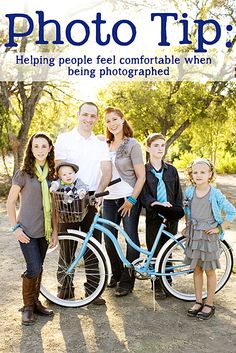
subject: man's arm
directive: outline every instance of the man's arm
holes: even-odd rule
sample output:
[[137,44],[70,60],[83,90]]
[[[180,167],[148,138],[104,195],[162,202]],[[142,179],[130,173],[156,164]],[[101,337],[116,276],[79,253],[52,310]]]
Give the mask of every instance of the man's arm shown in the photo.
[[112,165],[111,161],[102,161],[100,165],[102,175],[100,181],[99,185],[96,191],[97,192],[103,192],[108,185],[111,180],[112,176]]

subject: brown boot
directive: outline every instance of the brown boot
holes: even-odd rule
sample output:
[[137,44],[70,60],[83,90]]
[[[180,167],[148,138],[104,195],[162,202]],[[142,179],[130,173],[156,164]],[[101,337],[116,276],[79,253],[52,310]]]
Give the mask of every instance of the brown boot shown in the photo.
[[40,274],[38,275],[35,288],[34,305],[34,312],[40,315],[46,316],[50,316],[53,315],[53,310],[49,309],[42,305],[41,301],[39,301],[40,287],[41,286],[42,274],[43,271],[41,270]]
[[22,310],[22,324],[25,325],[31,325],[35,323],[36,319],[34,313],[34,304],[35,286],[37,278],[38,277],[30,278],[26,277],[24,273],[22,276],[23,282],[22,290],[24,306]]

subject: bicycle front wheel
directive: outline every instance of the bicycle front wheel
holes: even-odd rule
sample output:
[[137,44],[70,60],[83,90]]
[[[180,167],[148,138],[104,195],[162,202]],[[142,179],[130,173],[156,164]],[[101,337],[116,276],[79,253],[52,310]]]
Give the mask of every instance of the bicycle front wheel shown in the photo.
[[[196,299],[193,280],[193,270],[190,270],[189,265],[184,264],[183,261],[185,256],[184,251],[186,240],[187,239],[183,236],[178,239],[178,240],[184,247],[174,241],[170,244],[164,252],[160,261],[160,272],[169,274],[165,276],[161,276],[161,280],[163,285],[168,292],[175,297],[182,300],[189,301],[195,301]],[[228,243],[224,240],[225,241],[220,241],[221,253],[220,260],[221,268],[216,270],[217,283],[216,288],[216,292],[220,291],[224,286],[227,282],[231,274],[233,266],[233,256],[232,251]],[[204,284],[202,296],[204,300],[207,296],[206,284],[206,280],[204,277]]]
[[81,307],[90,303],[98,297],[103,291],[107,282],[107,268],[105,258],[101,249],[98,245],[93,243],[92,239],[88,242],[86,251],[82,259],[77,264],[70,273],[66,272],[74,260],[79,254],[85,238],[84,234],[73,235],[66,233],[58,236],[58,245],[52,249],[48,249],[44,263],[42,283],[40,291],[47,299],[61,306],[70,307]]

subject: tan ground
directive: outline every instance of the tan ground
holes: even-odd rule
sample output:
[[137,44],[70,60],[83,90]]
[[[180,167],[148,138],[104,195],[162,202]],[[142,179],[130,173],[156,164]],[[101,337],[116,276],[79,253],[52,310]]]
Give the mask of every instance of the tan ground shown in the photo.
[[[16,352],[27,353],[90,353],[94,352],[109,353],[121,353],[125,352],[140,353],[166,352],[171,353],[190,353],[195,352],[214,353],[223,352],[236,353],[236,274],[232,275],[230,280],[223,290],[217,294],[215,299],[216,311],[215,317],[205,322],[186,317],[186,313],[189,303],[170,298],[158,303],[156,312],[153,311],[153,306],[149,281],[137,281],[133,294],[123,298],[115,298],[112,289],[107,289],[103,294],[107,302],[107,306],[97,307],[92,305],[79,309],[62,308],[51,304],[55,312],[55,316],[50,320],[40,317],[34,327],[23,327],[20,322],[21,314],[18,310],[21,306],[21,284],[20,275],[24,269],[24,262],[17,243],[13,236],[8,231],[9,227],[3,202],[0,207],[1,216],[0,227],[1,234],[0,249],[1,262],[0,311],[0,353]],[[218,177],[218,185],[236,206],[236,175],[228,177]],[[234,249],[234,255],[236,248],[236,221],[226,237]]]

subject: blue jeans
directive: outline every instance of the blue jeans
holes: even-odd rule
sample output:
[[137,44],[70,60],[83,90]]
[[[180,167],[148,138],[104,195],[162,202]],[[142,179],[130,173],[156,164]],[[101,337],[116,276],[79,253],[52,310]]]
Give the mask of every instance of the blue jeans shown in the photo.
[[[117,224],[120,224],[122,219],[124,229],[131,239],[136,245],[140,246],[138,234],[138,226],[139,218],[141,210],[141,205],[139,201],[132,207],[131,211],[130,216],[126,216],[122,218],[118,209],[122,206],[124,202],[124,197],[119,199],[109,200],[105,199],[103,205],[103,217],[108,220],[112,221]],[[130,273],[129,269],[124,268],[123,264],[119,257],[113,244],[109,237],[105,236],[105,244],[107,252],[111,262],[112,272],[114,279],[120,282],[119,287],[127,289],[133,289],[135,279],[134,274]],[[139,257],[139,252],[135,250],[129,245],[127,245],[126,258],[131,262],[132,262]],[[117,230],[106,225],[107,228],[113,233],[116,238],[118,237],[118,232]]]
[[26,269],[25,276],[28,278],[33,278],[39,275],[42,269],[43,264],[46,254],[48,246],[48,243],[44,237],[41,238],[30,238],[30,242],[26,244],[27,243],[23,243],[19,242],[20,246],[26,262]]

